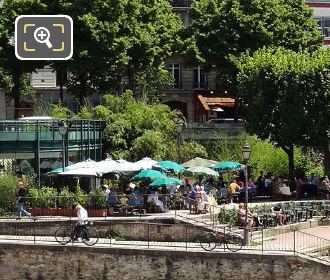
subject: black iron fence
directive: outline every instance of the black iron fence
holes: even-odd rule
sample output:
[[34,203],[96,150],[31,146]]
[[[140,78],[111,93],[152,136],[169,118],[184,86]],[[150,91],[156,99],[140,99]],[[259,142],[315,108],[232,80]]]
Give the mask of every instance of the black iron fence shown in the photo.
[[[86,195],[58,196],[46,193],[46,194],[25,198],[25,208],[32,212],[32,216],[74,216],[75,212],[72,208],[74,204],[79,203],[88,210],[91,217],[95,216],[120,215],[138,215],[142,216],[148,214],[166,214],[171,210],[173,215],[213,225],[220,224],[238,225],[237,216],[238,204],[226,205],[218,205],[213,203],[193,200],[180,194],[121,194],[115,195],[115,202],[109,203],[109,199],[104,195]],[[286,216],[285,221],[286,224],[292,224],[306,221],[315,217],[322,218],[330,218],[330,201],[290,201],[282,202],[282,213]],[[275,203],[271,204],[269,203],[261,204],[251,205],[250,209],[254,214],[258,216],[263,227],[276,227],[279,223],[278,216],[274,214],[271,210]],[[16,208],[16,198],[1,200],[0,208],[3,215],[14,215]]]
[[[107,221],[94,219],[92,227],[98,232],[99,240],[97,246],[103,246],[133,248],[163,249],[190,250],[203,250],[200,245],[201,236],[207,231],[216,231],[221,235],[225,236],[229,232],[234,232],[239,236],[243,234],[240,230],[231,228],[209,227],[196,226],[191,224],[159,223],[119,221]],[[330,240],[315,236],[298,229],[291,230],[280,228],[273,228],[269,229],[264,228],[251,232],[251,245],[243,246],[239,252],[253,252],[263,254],[263,253],[278,252],[289,254],[303,255],[330,263]],[[0,225],[0,239],[12,242],[20,241],[21,242],[44,245],[51,244],[56,242],[55,235],[56,230],[61,226],[74,224],[75,220],[67,220],[39,218],[26,218],[18,221],[11,219],[3,219]],[[228,250],[224,243],[214,250],[220,252],[224,252]],[[79,242],[70,244],[74,245],[84,245]]]

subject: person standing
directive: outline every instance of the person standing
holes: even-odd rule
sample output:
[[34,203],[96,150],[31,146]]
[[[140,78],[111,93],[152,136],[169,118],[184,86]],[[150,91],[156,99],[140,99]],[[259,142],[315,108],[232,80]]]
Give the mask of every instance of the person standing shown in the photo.
[[259,195],[265,195],[265,177],[263,171],[260,171],[260,174],[257,180],[257,191]]
[[24,209],[24,205],[26,194],[26,190],[22,181],[21,181],[17,183],[18,193],[16,209],[17,218],[20,219],[22,215],[23,216],[26,216],[31,217],[31,213],[30,213]]

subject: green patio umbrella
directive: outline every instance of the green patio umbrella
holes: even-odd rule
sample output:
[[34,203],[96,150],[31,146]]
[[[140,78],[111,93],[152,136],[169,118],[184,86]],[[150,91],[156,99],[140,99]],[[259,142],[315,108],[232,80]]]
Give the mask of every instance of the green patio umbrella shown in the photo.
[[206,176],[204,175],[215,176],[219,176],[218,172],[217,172],[210,168],[203,166],[194,166],[196,167],[191,167],[187,169],[187,171],[193,173],[195,175]]
[[214,170],[221,171],[233,171],[239,169],[240,169],[244,166],[238,162],[228,161],[222,161],[220,162],[219,162],[212,167]]
[[235,171],[236,171],[243,168],[245,166],[238,162],[230,161],[222,161],[216,164],[216,165],[212,167],[213,169],[218,171],[219,172],[227,172],[228,178],[229,181],[230,177],[229,173]]
[[214,166],[217,162],[217,161],[210,160],[198,157],[195,158],[190,160],[184,163],[183,162],[183,166],[187,168],[199,166],[210,167]]
[[[49,175],[53,174],[56,174],[62,172],[63,172],[63,168],[61,167],[53,169],[46,174],[51,174]],[[67,171],[71,169],[67,167],[66,167],[65,166],[64,171]]]
[[182,165],[172,161],[161,161],[157,162],[157,165],[161,167],[161,168],[166,170],[167,171],[171,171],[177,173],[181,173],[186,172],[186,170]]
[[148,185],[151,187],[171,186],[175,185],[179,185],[183,184],[183,181],[177,178],[171,177],[164,177],[166,178],[161,178],[157,179],[150,184]]
[[166,177],[166,175],[165,175],[159,171],[150,169],[146,169],[141,171],[130,179],[132,180],[130,181],[137,181],[142,180],[149,179],[153,180]]

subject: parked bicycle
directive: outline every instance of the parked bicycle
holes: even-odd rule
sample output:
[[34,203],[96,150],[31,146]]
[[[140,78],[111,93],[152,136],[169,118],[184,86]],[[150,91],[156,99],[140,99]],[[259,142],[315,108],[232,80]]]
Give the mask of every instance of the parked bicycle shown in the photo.
[[75,231],[76,226],[74,225],[61,226],[61,227],[57,229],[55,233],[55,237],[56,241],[62,245],[64,245],[70,242],[80,241],[89,246],[91,246],[95,245],[98,241],[99,237],[97,231],[91,227],[89,227],[93,224],[92,222],[88,222],[88,224],[82,226],[81,225],[79,229]]
[[215,231],[211,231],[213,232],[207,232],[201,236],[200,237],[199,241],[202,248],[207,251],[211,251],[218,247],[222,246],[222,244],[226,244],[225,245],[230,251],[235,252],[239,251],[242,248],[243,244],[243,239],[238,235],[232,232],[227,232],[227,233]]

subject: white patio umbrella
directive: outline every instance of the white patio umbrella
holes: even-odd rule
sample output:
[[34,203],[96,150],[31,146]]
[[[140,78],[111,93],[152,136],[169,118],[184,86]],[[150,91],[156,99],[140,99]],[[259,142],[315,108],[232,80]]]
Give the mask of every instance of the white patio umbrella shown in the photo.
[[217,172],[210,168],[203,166],[195,166],[187,169],[187,171],[192,173],[196,175],[205,176],[205,175],[214,176],[218,177],[219,176],[218,172]]
[[116,169],[119,164],[117,161],[111,159],[107,159],[96,163],[97,165],[98,166],[94,168],[96,169],[98,175],[101,176],[104,174],[109,173],[116,172]]
[[97,172],[97,169],[92,167],[88,167],[90,168],[78,168],[70,170],[64,172],[60,172],[59,174],[65,176],[78,176],[91,177],[95,177],[99,176]]
[[138,170],[143,169],[151,169],[152,167],[153,166],[157,164],[157,161],[154,160],[150,158],[146,157],[142,159],[134,163],[134,164]]
[[115,169],[115,172],[125,174],[129,174],[133,172],[136,172],[142,169],[137,165],[134,163],[122,160],[121,159]]
[[69,166],[70,171],[71,169],[84,168],[97,167],[98,164],[94,160],[88,159],[87,160],[76,163]]

